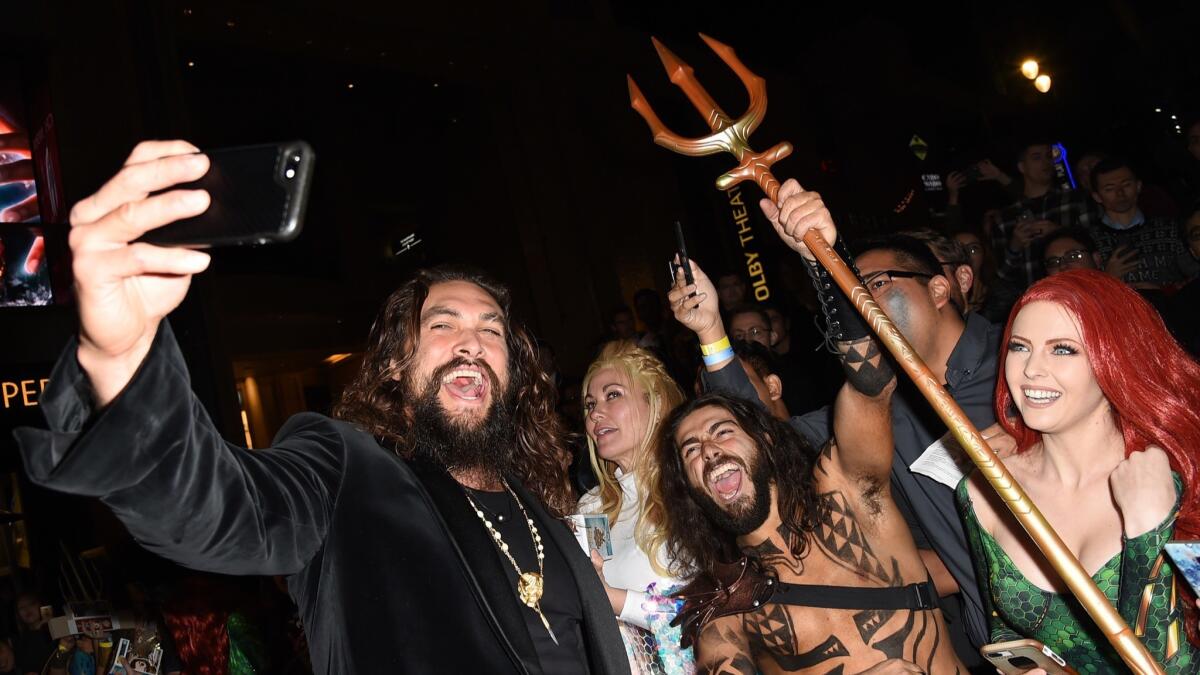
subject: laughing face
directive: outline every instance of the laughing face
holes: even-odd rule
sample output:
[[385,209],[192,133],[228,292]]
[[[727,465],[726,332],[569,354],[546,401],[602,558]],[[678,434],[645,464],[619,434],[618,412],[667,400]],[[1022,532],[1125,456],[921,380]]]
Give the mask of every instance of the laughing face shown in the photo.
[[413,384],[416,392],[435,390],[440,408],[451,423],[467,428],[477,427],[486,417],[491,404],[500,397],[507,386],[509,377],[506,338],[507,328],[502,310],[493,297],[478,285],[463,281],[452,281],[432,285],[421,309],[419,342],[413,363],[414,373]]
[[771,478],[767,462],[760,461],[760,452],[753,438],[744,431],[732,413],[720,406],[709,406],[695,410],[681,421],[677,428],[675,440],[693,496],[699,505],[718,527],[738,536],[751,533],[763,524],[770,512]]
[[650,405],[646,394],[633,384],[615,367],[604,367],[594,373],[588,380],[584,404],[586,433],[595,446],[597,456],[607,461],[614,462],[626,472],[632,468],[639,448],[644,445],[650,414]]
[[1081,424],[1103,423],[1111,408],[1093,373],[1076,319],[1062,306],[1049,302],[1033,302],[1022,308],[1015,319],[1005,361],[1005,375],[1008,388],[1025,425],[1046,435],[1070,430]]

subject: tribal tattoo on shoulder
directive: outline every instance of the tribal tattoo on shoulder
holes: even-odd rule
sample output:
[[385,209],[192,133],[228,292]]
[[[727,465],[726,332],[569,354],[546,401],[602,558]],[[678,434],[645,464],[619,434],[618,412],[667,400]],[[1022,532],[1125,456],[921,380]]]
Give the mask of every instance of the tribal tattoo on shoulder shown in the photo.
[[878,396],[895,377],[894,372],[889,362],[879,348],[878,342],[872,337],[868,336],[851,342],[840,342],[836,345],[847,379],[855,389],[867,396]]
[[796,575],[802,575],[804,568],[803,560],[794,557],[792,551],[796,551],[801,535],[785,524],[781,524],[776,530],[788,549],[783,551],[773,540],[768,539],[757,545],[744,547],[743,552],[750,556],[758,559],[769,568],[784,568]]

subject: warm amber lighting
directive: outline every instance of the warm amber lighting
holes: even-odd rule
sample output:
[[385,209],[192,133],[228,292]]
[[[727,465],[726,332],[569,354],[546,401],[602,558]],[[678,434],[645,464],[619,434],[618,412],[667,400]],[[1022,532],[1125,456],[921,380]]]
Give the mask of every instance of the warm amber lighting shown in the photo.
[[1051,87],[1051,78],[1047,75],[1044,74],[1037,77],[1034,82],[1035,88],[1040,92],[1045,93],[1049,91]]
[[1037,78],[1039,71],[1039,65],[1037,61],[1032,59],[1024,61],[1021,65],[1021,73],[1028,79],[1034,80],[1033,79]]
[[329,365],[335,365],[353,355],[349,353],[339,353],[337,354],[333,354],[326,358],[324,362]]

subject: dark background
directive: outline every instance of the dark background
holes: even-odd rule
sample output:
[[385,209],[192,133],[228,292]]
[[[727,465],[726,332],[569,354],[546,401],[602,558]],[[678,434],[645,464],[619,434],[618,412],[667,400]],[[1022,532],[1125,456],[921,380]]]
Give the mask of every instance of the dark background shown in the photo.
[[[605,329],[604,314],[644,286],[666,292],[672,220],[683,219],[694,257],[710,271],[742,269],[726,196],[712,187],[715,177],[733,166],[731,158],[682,159],[652,144],[645,123],[629,108],[625,75],[631,73],[665,122],[681,134],[702,135],[704,123],[669,83],[648,40],[654,34],[688,63],[729,114],[739,116],[747,99],[735,77],[696,36],[701,31],[734,46],[744,63],[768,81],[769,114],[752,141],[759,150],[786,138],[797,150],[776,171],[821,191],[845,229],[862,231],[930,222],[942,205],[919,191],[919,174],[945,171],[988,156],[1013,175],[1017,142],[1042,135],[1064,142],[1073,153],[1098,147],[1132,156],[1148,180],[1158,179],[1183,157],[1183,140],[1173,127],[1196,112],[1200,66],[1194,41],[1200,12],[1196,2],[891,3],[875,10],[862,3],[659,3],[630,0],[511,0],[503,2],[384,2],[98,0],[87,2],[9,0],[0,9],[0,61],[32,91],[45,92],[57,127],[63,184],[69,204],[95,191],[140,139],[185,137],[203,148],[304,138],[319,155],[305,231],[297,241],[281,246],[220,251],[173,321],[190,363],[197,392],[231,440],[267,441],[283,415],[302,408],[327,409],[355,361],[330,358],[359,350],[379,303],[417,266],[449,261],[480,264],[512,285],[518,317],[556,348],[563,372],[581,373]],[[0,310],[0,363],[16,377],[43,377],[74,328],[70,304],[51,308]],[[37,415],[0,412],[0,459],[10,471],[19,467],[8,428],[37,421]],[[772,293],[785,294],[780,251],[758,222]],[[1050,94],[1038,94],[1017,69],[1026,57],[1037,58],[1054,79]],[[266,411],[242,426],[239,397],[262,397]],[[930,156],[919,162],[907,147],[914,133],[930,144]],[[410,252],[392,255],[398,241],[413,233],[423,242]],[[756,214],[757,189],[746,185],[742,193]],[[906,211],[894,212],[912,191],[914,199]]]

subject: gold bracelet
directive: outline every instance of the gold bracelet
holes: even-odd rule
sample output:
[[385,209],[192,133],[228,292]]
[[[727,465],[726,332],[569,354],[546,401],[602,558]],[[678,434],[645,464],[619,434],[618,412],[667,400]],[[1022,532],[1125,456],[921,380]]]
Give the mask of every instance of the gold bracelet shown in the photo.
[[717,341],[709,344],[704,344],[700,346],[701,353],[706,356],[714,354],[730,348],[731,346],[728,336],[726,336]]

